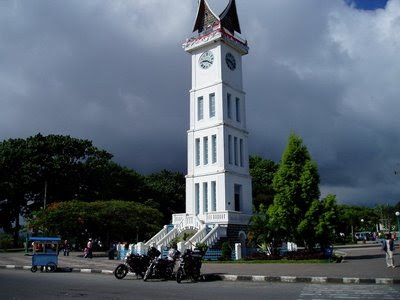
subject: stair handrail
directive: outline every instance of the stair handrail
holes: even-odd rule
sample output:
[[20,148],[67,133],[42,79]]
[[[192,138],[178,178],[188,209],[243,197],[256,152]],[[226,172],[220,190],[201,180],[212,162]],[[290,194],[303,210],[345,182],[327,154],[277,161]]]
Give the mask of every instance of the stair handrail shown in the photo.
[[207,234],[207,228],[208,227],[204,226],[196,232],[185,244],[185,247],[188,248],[194,246],[202,240]]
[[167,225],[165,225],[160,231],[144,244],[149,247],[152,246],[153,243],[157,245],[159,241],[167,235],[168,231]]
[[178,234],[179,233],[175,226],[174,228],[165,235],[162,239],[158,241],[157,246],[167,246],[169,242],[175,238]]
[[216,224],[212,230],[199,242],[203,244],[206,244],[209,248],[221,237],[223,237],[223,235],[226,235],[226,228],[224,227],[222,227],[218,224]]

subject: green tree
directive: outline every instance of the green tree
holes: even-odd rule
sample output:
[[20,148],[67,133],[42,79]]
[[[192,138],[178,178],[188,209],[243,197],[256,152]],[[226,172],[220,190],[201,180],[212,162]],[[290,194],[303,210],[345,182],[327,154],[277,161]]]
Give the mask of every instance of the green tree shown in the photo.
[[254,213],[249,222],[249,232],[248,239],[254,246],[266,243],[268,245],[272,245],[272,250],[274,254],[278,252],[276,249],[280,246],[281,239],[279,235],[280,231],[276,228],[273,228],[270,221],[270,217],[268,208],[261,204],[258,211]]
[[67,239],[79,245],[84,245],[85,241],[90,237],[102,241],[106,247],[110,241],[117,241],[136,242],[136,239],[141,240],[147,239],[157,232],[161,226],[162,215],[157,210],[138,203],[118,200],[110,201],[96,201],[92,202],[72,201],[56,203],[51,204],[44,210],[33,212],[29,221],[29,227],[35,231],[43,231],[44,234],[61,236],[63,239]]
[[376,231],[376,225],[381,223],[380,219],[381,207],[372,208],[360,206],[338,205],[337,208],[338,214],[336,222],[336,232],[345,234],[347,242],[352,241],[354,238],[353,233],[360,231],[369,231],[371,232]]
[[320,194],[319,187],[319,178],[316,163],[312,161],[309,153],[301,138],[292,133],[289,137],[287,146],[283,154],[278,170],[275,175],[273,181],[273,186],[276,193],[273,204],[269,207],[270,226],[282,239],[294,241],[298,243],[304,242],[306,247],[312,247],[311,236],[304,236],[304,230],[305,226],[301,224],[313,202],[319,199]]
[[31,188],[33,184],[34,178],[32,178],[33,169],[31,164],[26,163],[29,159],[30,153],[26,151],[26,141],[22,139],[10,139],[0,143],[0,225],[5,231],[13,236],[15,248],[18,242],[19,232],[21,228],[20,221],[20,215],[24,214],[27,208],[27,204],[29,200],[33,199],[35,195]]
[[252,182],[253,204],[256,211],[259,210],[260,205],[262,204],[266,207],[273,203],[274,193],[275,195],[272,183],[274,175],[278,168],[277,164],[271,160],[264,159],[259,156],[250,156],[249,161],[250,170],[250,174],[252,178]]
[[336,229],[336,224],[338,216],[338,212],[336,200],[336,195],[329,194],[321,201],[320,206],[320,214],[317,225],[315,228],[315,232],[316,240],[320,243],[321,247],[325,247],[329,245],[334,243],[335,239]]
[[0,225],[5,232],[13,234],[16,244],[21,227],[19,223],[20,216],[25,216],[31,212],[39,209],[54,202],[69,201],[74,199],[88,201],[118,199],[143,202],[146,198],[142,197],[145,184],[144,177],[129,169],[122,167],[111,161],[112,155],[106,151],[96,148],[91,141],[73,138],[69,136],[55,135],[44,136],[39,134],[25,139],[11,139],[0,142]]
[[174,172],[166,170],[159,171],[161,172],[152,174],[146,178],[147,189],[147,201],[144,203],[160,210],[164,217],[164,224],[170,222],[172,214],[185,212],[185,178],[183,174],[178,172]]

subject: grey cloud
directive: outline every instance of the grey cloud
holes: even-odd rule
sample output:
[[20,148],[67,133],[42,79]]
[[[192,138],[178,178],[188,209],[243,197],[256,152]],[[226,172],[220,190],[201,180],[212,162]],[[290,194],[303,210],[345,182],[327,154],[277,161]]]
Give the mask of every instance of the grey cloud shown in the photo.
[[[165,168],[186,172],[186,131],[189,126],[190,57],[180,46],[191,33],[197,1],[151,1],[145,0],[125,1],[51,1],[0,1],[0,139],[29,136],[38,132],[67,134],[93,140],[96,145],[113,153],[116,161],[144,174]],[[246,92],[248,129],[250,133],[250,152],[278,161],[285,146],[288,134],[293,130],[301,136],[320,168],[322,193],[336,193],[340,202],[357,204],[394,203],[400,200],[399,178],[392,173],[397,166],[400,147],[398,131],[399,94],[400,0],[390,0],[385,11],[365,12],[351,8],[341,1],[321,0],[294,1],[290,0],[252,1],[238,0],[237,4],[243,35],[249,41],[250,53],[244,59],[244,83]],[[228,1],[208,0],[218,14]]]

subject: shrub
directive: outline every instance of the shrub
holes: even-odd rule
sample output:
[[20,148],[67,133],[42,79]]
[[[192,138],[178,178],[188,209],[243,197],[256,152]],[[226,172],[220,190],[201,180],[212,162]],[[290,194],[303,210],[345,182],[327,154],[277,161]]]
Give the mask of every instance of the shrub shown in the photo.
[[231,260],[232,250],[232,249],[229,242],[227,241],[226,241],[222,244],[221,251],[221,260]]
[[6,250],[10,248],[12,248],[11,247],[13,243],[13,237],[11,235],[7,234],[0,234],[0,249]]
[[194,246],[198,249],[204,254],[207,252],[208,248],[207,244],[203,243],[196,243],[196,246]]

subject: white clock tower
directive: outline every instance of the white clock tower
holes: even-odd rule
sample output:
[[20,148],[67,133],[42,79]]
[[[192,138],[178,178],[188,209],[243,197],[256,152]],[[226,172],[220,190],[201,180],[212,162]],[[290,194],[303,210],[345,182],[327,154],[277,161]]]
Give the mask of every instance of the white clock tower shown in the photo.
[[242,81],[242,57],[248,53],[247,42],[237,35],[241,32],[235,2],[231,0],[223,12],[218,16],[211,10],[206,0],[200,0],[193,31],[197,31],[196,36],[186,40],[182,48],[192,56],[192,84],[190,92],[190,127],[188,131],[188,172],[186,178],[186,213],[172,215],[172,226],[165,226],[159,233],[146,243],[146,245],[168,246],[170,242],[184,231],[191,230],[196,232],[185,245],[189,247],[198,243],[205,243],[211,247],[222,238],[244,242],[246,228],[252,212],[252,199],[251,178],[249,174],[248,132],[246,127],[245,94]]
[[[219,219],[225,223],[247,223],[248,217],[252,212],[252,202],[251,179],[249,174],[248,151],[248,133],[246,127],[245,98],[242,81],[242,56],[248,53],[248,43],[234,34],[241,32],[236,9],[235,1],[231,0],[220,16],[215,15],[205,0],[200,0],[193,30],[198,32],[198,36],[189,39],[183,46],[185,51],[192,55],[192,86],[190,92],[190,128],[188,132],[188,173],[186,177],[186,213],[197,216],[206,223],[214,222]],[[225,217],[221,217],[221,212],[225,212]]]

